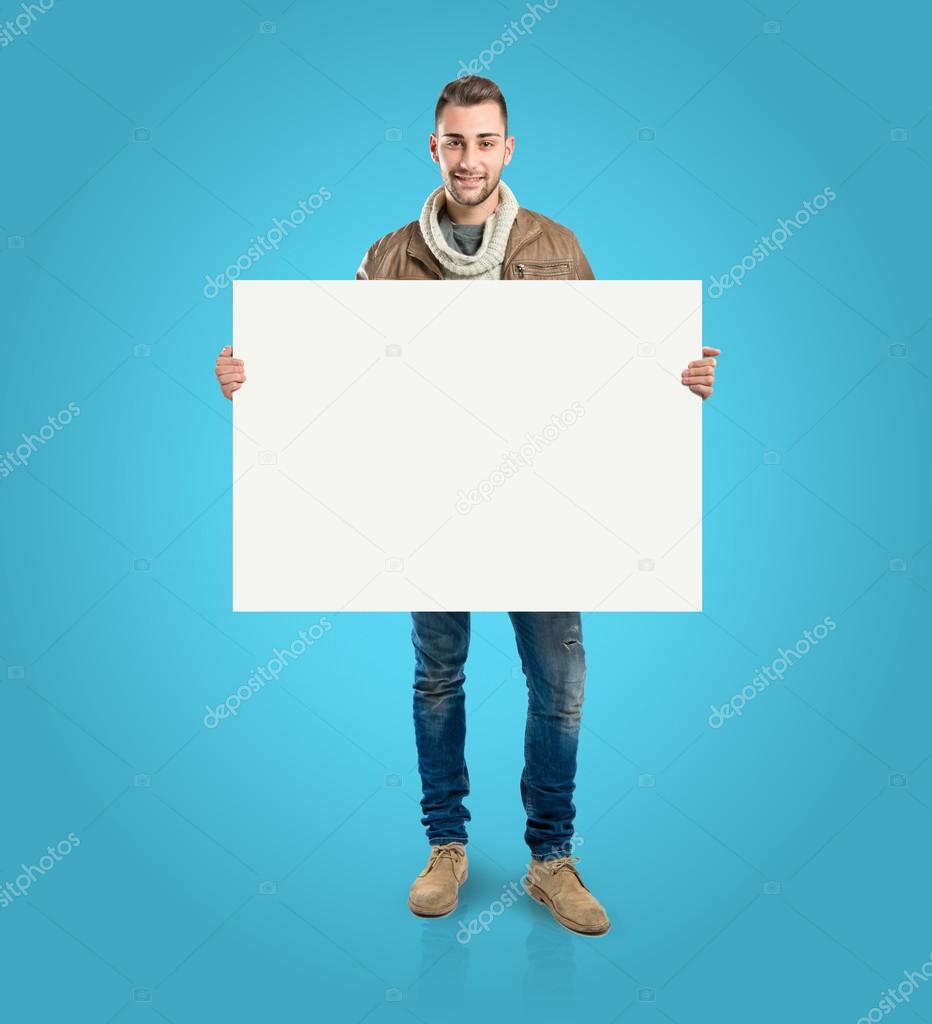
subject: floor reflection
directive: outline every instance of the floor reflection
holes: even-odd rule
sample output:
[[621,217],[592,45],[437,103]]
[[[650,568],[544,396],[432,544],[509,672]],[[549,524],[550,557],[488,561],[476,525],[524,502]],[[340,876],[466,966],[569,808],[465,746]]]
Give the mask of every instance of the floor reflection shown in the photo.
[[418,976],[405,993],[411,1010],[428,1024],[441,1020],[445,1024],[463,1024],[488,1008],[489,999],[498,1000],[499,1010],[509,1003],[512,1009],[524,1008],[539,1022],[574,1020],[577,1007],[577,946],[580,941],[592,941],[572,934],[555,922],[549,912],[526,896],[509,907],[481,937],[482,947],[475,946],[480,934],[457,941],[470,933],[462,927],[477,915],[466,900],[451,917],[419,922],[421,954]]
[[469,995],[467,988],[470,958],[469,945],[458,942],[455,937],[458,925],[455,914],[441,920],[425,920],[420,923],[421,941],[421,961],[418,979],[411,989],[411,1000],[413,1007],[425,1021],[434,1021],[438,1008],[442,1008],[442,1021],[458,1024],[467,1018],[466,1003]]
[[[523,981],[524,1004],[529,1007],[545,1006],[549,1017],[559,1018],[572,1013],[576,1006],[576,983],[577,979],[576,944],[581,940],[556,923],[544,906],[531,905],[526,909],[532,923],[525,940],[526,964]],[[572,1015],[563,1019],[573,1020]]]

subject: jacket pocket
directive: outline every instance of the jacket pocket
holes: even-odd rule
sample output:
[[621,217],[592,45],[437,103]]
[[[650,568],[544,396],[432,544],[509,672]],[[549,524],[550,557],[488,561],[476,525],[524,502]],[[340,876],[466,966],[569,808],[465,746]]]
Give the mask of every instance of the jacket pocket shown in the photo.
[[521,280],[570,279],[574,276],[572,272],[573,266],[571,261],[565,260],[551,260],[539,261],[520,261],[513,264],[515,278]]

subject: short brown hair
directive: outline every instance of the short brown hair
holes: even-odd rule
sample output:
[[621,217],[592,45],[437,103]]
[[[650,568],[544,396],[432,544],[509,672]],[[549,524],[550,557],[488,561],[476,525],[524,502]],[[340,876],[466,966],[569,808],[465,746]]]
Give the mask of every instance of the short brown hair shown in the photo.
[[439,122],[439,117],[447,104],[470,106],[494,100],[499,106],[505,125],[505,135],[507,136],[508,115],[505,98],[496,83],[489,79],[474,74],[450,81],[442,89],[435,108],[435,128]]

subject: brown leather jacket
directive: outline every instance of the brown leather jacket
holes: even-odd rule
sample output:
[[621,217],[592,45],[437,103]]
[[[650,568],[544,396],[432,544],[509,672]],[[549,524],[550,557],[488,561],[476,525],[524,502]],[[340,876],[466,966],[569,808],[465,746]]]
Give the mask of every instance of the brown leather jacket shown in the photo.
[[[501,279],[529,280],[538,279],[594,279],[594,275],[573,231],[543,215],[521,207],[518,211],[507,243],[501,271]],[[369,248],[356,273],[356,279],[443,279],[442,268],[427,246],[420,229],[417,219],[382,237]]]

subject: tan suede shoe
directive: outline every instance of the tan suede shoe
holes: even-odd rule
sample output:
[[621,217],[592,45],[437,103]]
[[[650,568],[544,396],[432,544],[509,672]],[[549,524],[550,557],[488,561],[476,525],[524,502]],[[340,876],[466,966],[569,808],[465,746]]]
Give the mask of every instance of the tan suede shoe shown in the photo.
[[527,874],[524,879],[524,888],[532,897],[545,905],[561,925],[576,933],[593,936],[601,935],[607,932],[612,925],[603,907],[584,884],[573,863],[578,863],[578,858],[570,856],[545,860],[532,859]]
[[426,867],[416,878],[410,890],[408,902],[409,909],[418,916],[431,917],[445,916],[456,908],[458,900],[458,889],[468,878],[468,860],[464,843],[433,844]]

